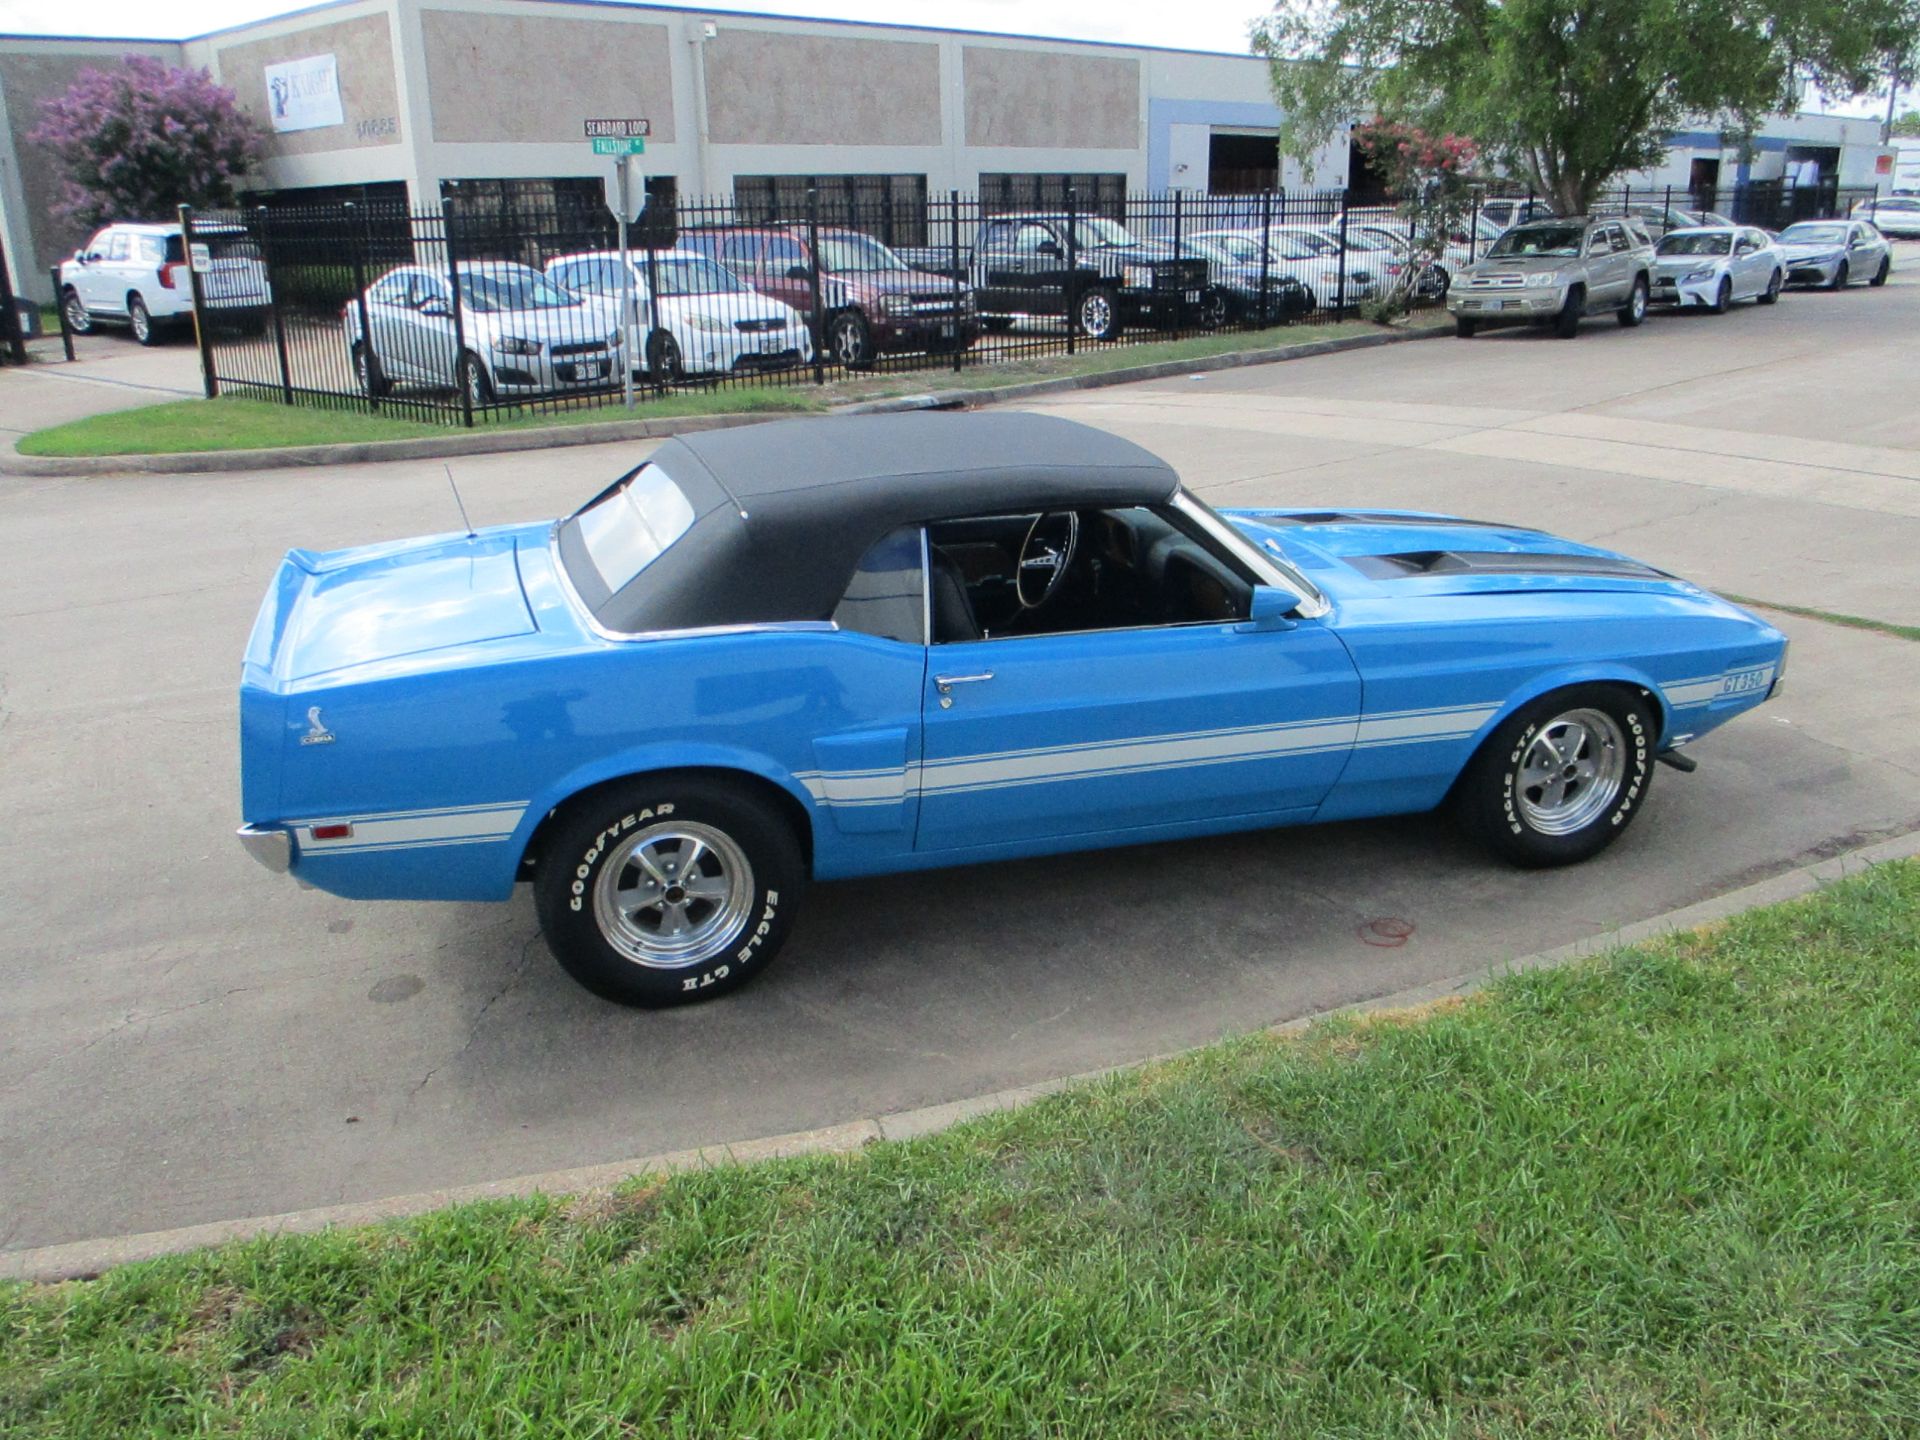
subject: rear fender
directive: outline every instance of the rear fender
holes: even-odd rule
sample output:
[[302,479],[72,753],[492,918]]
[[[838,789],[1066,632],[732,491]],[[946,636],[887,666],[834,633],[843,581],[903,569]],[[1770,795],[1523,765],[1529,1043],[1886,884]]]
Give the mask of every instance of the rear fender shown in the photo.
[[534,835],[550,814],[581,793],[608,782],[659,772],[694,769],[742,774],[773,785],[791,799],[800,814],[804,815],[809,832],[799,838],[810,855],[818,828],[814,799],[803,785],[795,780],[791,771],[764,755],[731,746],[674,744],[635,747],[594,758],[543,789],[529,805],[513,837],[511,851],[524,865]]

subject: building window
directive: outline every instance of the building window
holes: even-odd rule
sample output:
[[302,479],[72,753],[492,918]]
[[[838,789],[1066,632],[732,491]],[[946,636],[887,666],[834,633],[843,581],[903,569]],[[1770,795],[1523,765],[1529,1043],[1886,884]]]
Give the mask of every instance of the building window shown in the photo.
[[984,213],[1036,210],[1050,211],[1064,209],[1070,189],[1077,208],[1123,220],[1128,179],[1124,173],[983,173],[980,177],[980,199]]
[[926,245],[927,226],[927,177],[923,174],[872,175],[737,175],[734,180],[735,217],[741,222],[755,224],[803,222],[809,218],[809,190],[817,197],[819,223],[863,231],[890,245]]
[[1213,133],[1209,143],[1209,192],[1213,194],[1251,194],[1277,190],[1279,183],[1279,158],[1277,136]]

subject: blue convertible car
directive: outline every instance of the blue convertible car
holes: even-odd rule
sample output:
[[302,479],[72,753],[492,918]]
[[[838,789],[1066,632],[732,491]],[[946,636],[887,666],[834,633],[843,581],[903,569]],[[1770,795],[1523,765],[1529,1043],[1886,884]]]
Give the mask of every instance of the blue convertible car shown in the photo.
[[265,599],[245,656],[241,697],[243,843],[270,868],[349,898],[499,900],[531,881],[544,934],[563,967],[602,996],[655,1006],[718,995],[765,969],[790,931],[807,881],[1450,806],[1498,852],[1524,866],[1583,860],[1614,840],[1645,802],[1656,758],[1693,768],[1677,749],[1771,695],[1783,671],[1785,639],[1752,615],[1656,568],[1522,527],[1393,511],[1212,511],[1156,456],[1106,433],[1038,415],[916,415],[784,422],[674,440],[564,520],[325,553],[290,552]]

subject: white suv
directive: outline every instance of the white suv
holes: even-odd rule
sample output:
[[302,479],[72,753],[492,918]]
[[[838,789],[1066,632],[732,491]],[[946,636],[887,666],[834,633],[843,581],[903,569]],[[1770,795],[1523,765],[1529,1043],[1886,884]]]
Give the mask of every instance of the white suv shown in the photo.
[[[126,224],[112,224],[99,231],[60,267],[60,300],[71,330],[86,334],[102,323],[128,324],[135,338],[144,345],[157,344],[171,330],[190,319],[193,309],[191,279],[179,224]],[[207,245],[211,261],[201,278],[208,307],[257,328],[270,298],[266,269],[257,247],[243,229],[231,226],[196,227],[196,241]]]

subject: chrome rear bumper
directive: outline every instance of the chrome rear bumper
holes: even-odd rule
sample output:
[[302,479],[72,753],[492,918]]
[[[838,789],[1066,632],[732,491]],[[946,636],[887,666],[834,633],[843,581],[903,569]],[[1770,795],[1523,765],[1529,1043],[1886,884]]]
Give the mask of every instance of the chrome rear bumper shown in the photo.
[[291,867],[292,839],[290,832],[283,829],[247,825],[239,828],[235,834],[249,855],[270,871],[277,873],[287,873]]

